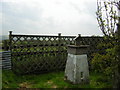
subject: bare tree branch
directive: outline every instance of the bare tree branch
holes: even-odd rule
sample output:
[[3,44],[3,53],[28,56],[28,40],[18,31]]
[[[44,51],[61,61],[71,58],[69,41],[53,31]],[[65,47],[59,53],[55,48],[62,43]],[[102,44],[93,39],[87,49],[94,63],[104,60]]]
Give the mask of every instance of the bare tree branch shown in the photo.
[[111,37],[112,35],[112,38],[115,34],[116,29],[117,25],[118,18],[117,17],[117,13],[115,12],[119,12],[116,10],[119,9],[120,11],[120,1],[116,2],[118,1],[109,1],[111,0],[105,1],[101,0],[97,0],[97,13],[96,11],[97,19],[98,23],[101,30],[105,36],[107,36]]

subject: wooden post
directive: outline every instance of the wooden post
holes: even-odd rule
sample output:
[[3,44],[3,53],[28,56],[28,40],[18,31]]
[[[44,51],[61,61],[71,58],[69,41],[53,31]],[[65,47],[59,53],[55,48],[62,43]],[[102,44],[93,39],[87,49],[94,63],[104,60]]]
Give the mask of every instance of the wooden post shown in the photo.
[[[61,33],[58,33],[58,63],[61,59],[60,60],[61,57]],[[58,67],[59,70],[59,66],[57,66],[56,71]]]
[[61,33],[58,33],[58,46],[59,44],[58,49],[60,53],[61,41]]
[[11,35],[12,37],[12,31],[9,31],[9,48],[11,53],[12,51],[12,40]]
[[9,31],[9,48],[11,55],[11,70],[13,70],[13,66],[12,55],[12,36],[11,38],[12,34],[12,31]]

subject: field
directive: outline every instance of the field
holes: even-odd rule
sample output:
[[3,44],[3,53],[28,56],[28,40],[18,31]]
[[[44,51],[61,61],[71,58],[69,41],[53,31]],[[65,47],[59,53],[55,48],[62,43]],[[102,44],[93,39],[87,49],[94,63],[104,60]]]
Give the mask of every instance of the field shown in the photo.
[[63,70],[62,72],[54,72],[42,74],[34,75],[36,74],[32,75],[25,75],[19,76],[15,74],[10,70],[3,70],[2,77],[2,87],[5,88],[111,88],[112,86],[111,82],[108,81],[104,78],[106,77],[101,74],[95,73],[90,73],[90,84],[86,85],[74,85],[69,83],[64,80],[64,74]]

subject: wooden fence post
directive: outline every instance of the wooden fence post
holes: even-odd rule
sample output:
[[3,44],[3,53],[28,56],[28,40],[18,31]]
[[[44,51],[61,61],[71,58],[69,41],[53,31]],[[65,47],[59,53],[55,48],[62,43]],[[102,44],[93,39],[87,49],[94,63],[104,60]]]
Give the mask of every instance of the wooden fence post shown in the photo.
[[[59,63],[61,56],[61,33],[58,33],[58,63]],[[56,69],[60,67],[58,65]]]
[[12,40],[11,35],[12,37],[12,31],[9,31],[9,48],[11,53],[12,51]]
[[58,46],[59,49],[57,50],[60,50],[61,42],[61,33],[58,33],[58,44],[59,48]]
[[11,38],[12,34],[12,31],[9,31],[9,48],[11,56],[11,70],[13,70],[13,66],[12,55],[12,36]]

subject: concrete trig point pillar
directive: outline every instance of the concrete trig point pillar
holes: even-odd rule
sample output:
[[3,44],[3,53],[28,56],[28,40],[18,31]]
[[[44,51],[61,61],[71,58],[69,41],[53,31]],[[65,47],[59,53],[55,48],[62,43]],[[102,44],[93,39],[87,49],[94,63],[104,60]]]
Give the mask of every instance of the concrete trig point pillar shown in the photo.
[[79,33],[79,36],[74,40],[76,41],[75,45],[69,45],[68,48],[68,55],[65,71],[65,79],[70,82],[74,84],[81,84],[85,83],[83,84],[87,83],[85,84],[89,83],[89,71],[88,67],[87,54],[86,55],[87,51],[88,45],[81,45],[80,38],[81,40],[81,36]]

